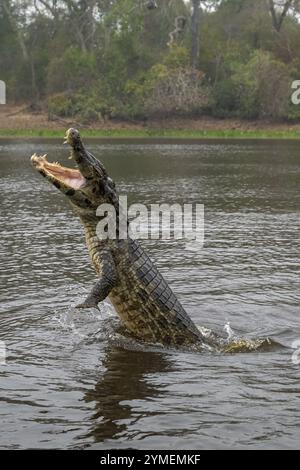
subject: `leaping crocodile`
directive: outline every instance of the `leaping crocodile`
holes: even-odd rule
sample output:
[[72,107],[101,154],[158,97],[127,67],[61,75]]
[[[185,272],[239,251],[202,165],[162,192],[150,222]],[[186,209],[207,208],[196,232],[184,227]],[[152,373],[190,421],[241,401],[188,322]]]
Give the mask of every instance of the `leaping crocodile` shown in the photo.
[[32,163],[39,172],[68,198],[74,211],[80,218],[85,230],[86,241],[91,260],[99,278],[85,301],[76,307],[81,308],[97,307],[100,302],[109,297],[115,309],[126,328],[134,337],[145,342],[158,343],[171,346],[186,346],[198,343],[205,343],[206,339],[188,315],[174,293],[138,241],[129,238],[120,240],[117,233],[116,239],[99,239],[96,232],[96,228],[99,221],[96,211],[99,205],[106,203],[114,206],[117,216],[117,226],[119,214],[119,204],[115,184],[109,176],[103,164],[85,149],[78,130],[70,128],[66,134],[66,141],[71,147],[71,155],[77,165],[76,169],[66,168],[57,163],[49,163],[46,155],[40,156],[34,154],[31,158]]
[[[70,128],[66,134],[66,141],[71,147],[71,156],[77,164],[77,169],[64,167],[57,163],[49,163],[46,155],[40,156],[35,154],[30,158],[35,169],[68,198],[73,210],[80,218],[85,230],[86,241],[91,260],[98,275],[98,279],[85,301],[76,307],[81,308],[97,307],[100,302],[109,297],[126,330],[136,339],[148,343],[159,343],[165,346],[178,347],[193,347],[200,348],[212,345],[218,349],[229,352],[254,350],[269,344],[267,340],[244,340],[232,341],[228,344],[217,335],[203,328],[198,329],[187,313],[166,281],[138,242],[130,237],[124,239],[118,235],[118,224],[120,220],[119,205],[115,184],[108,174],[103,164],[85,149],[78,130]],[[112,204],[117,216],[117,235],[115,239],[108,238],[102,239],[98,237],[96,230],[99,219],[96,212],[100,204]]]

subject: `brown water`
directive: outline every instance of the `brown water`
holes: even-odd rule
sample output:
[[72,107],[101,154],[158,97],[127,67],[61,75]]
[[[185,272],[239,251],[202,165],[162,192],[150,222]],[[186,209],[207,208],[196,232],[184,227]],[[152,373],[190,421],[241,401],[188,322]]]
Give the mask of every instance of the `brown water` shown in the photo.
[[[0,148],[1,243],[0,247],[1,287],[0,339],[7,345],[7,364],[0,366],[0,448],[156,448],[161,449],[246,448],[297,448],[300,440],[300,366],[292,363],[292,349],[285,349],[245,354],[196,354],[158,350],[131,351],[115,341],[118,321],[112,307],[105,301],[100,311],[77,311],[72,307],[81,300],[93,283],[95,276],[90,266],[80,223],[73,215],[64,197],[31,168],[28,157],[34,152],[49,153],[49,158],[66,163],[68,151],[60,143],[12,141],[1,140]],[[182,241],[145,241],[144,244],[195,322],[221,332],[228,321],[236,336],[257,337],[269,336],[287,346],[300,339],[299,278],[300,142],[223,142],[172,144],[103,144],[92,141],[89,149],[103,160],[122,193],[130,195],[130,202],[196,202],[205,204],[205,246],[201,251],[194,243]]]

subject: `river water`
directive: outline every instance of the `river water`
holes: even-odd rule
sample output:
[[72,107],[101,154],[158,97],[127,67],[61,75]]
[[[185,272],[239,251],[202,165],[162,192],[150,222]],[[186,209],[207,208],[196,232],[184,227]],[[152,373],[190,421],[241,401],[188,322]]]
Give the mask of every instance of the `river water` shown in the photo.
[[49,159],[68,164],[68,150],[58,142],[0,140],[1,242],[0,246],[1,290],[0,317],[0,353],[0,447],[6,449],[43,448],[81,449],[130,448],[150,449],[298,448],[300,439],[300,367],[297,363],[298,354],[290,346],[300,338],[299,279],[300,143],[292,141],[223,141],[172,143],[126,142],[89,142],[89,149],[104,162],[122,194],[128,194],[129,202],[156,203],[200,203],[205,205],[205,243],[202,249],[197,243],[183,240],[144,240],[144,245],[197,325],[203,325],[219,332],[230,327],[237,336],[257,338],[268,336],[288,347],[269,351],[243,354],[192,353],[147,349],[136,351],[116,340],[117,317],[108,301],[101,304],[101,310],[78,311],[73,308],[87,293],[96,278],[89,260],[80,223],[73,215],[65,198],[34,171],[28,161],[32,152],[48,153]]

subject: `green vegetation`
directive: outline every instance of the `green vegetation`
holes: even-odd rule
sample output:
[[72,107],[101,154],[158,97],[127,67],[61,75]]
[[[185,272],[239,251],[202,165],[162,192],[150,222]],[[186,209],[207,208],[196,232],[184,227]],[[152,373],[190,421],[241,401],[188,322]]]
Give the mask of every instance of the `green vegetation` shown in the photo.
[[114,118],[128,120],[145,120],[157,116],[196,116],[207,115],[220,118],[261,119],[295,121],[300,119],[300,107],[291,104],[291,82],[300,78],[300,45],[299,0],[157,0],[158,9],[148,9],[146,0],[3,0],[0,4],[0,79],[6,80],[9,102],[25,102],[47,111],[50,120],[68,117],[84,124],[98,121],[103,123]]
[[[115,130],[91,129],[81,130],[82,137],[93,138],[102,138],[100,139],[113,138],[136,139],[141,138],[196,139],[215,139],[219,138],[246,139],[300,139],[300,131],[295,131],[267,130],[263,131],[257,130],[247,130],[243,131],[237,130],[215,130],[203,131],[183,129],[167,129],[159,130],[147,129],[143,130],[121,129]],[[20,137],[33,138],[54,138],[63,139],[63,131],[55,130],[20,129],[18,130],[0,130],[0,138],[16,138]]]

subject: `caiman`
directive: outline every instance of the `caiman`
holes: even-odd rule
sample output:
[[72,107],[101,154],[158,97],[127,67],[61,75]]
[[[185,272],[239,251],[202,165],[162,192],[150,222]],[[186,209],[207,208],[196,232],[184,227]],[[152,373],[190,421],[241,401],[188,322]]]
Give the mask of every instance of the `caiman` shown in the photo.
[[[75,160],[77,168],[68,168],[56,163],[48,162],[47,155],[39,156],[35,154],[30,158],[35,169],[67,197],[75,213],[79,216],[84,227],[87,245],[91,260],[95,268],[98,279],[84,302],[76,307],[83,309],[97,307],[100,302],[109,297],[125,328],[135,339],[148,343],[159,343],[165,346],[176,347],[197,347],[197,349],[208,346],[213,343],[224,351],[241,351],[256,349],[264,344],[265,340],[250,341],[244,340],[233,342],[226,347],[223,339],[208,330],[198,329],[185,310],[168,284],[137,240],[118,236],[118,230],[120,219],[119,204],[115,184],[108,174],[103,164],[85,149],[78,130],[70,128],[66,134],[66,141],[71,147],[71,157]],[[97,235],[97,226],[99,219],[96,213],[98,207],[103,204],[110,204],[115,208],[117,229],[115,238],[102,238]]]
[[119,219],[119,203],[115,185],[113,181],[109,176],[103,164],[85,149],[78,130],[70,128],[66,134],[66,141],[71,147],[71,157],[76,161],[77,169],[66,168],[57,163],[49,163],[46,155],[42,156],[35,154],[31,157],[32,164],[39,172],[68,198],[75,213],[79,216],[84,227],[87,245],[91,260],[95,268],[98,279],[87,298],[76,308],[86,308],[97,307],[99,303],[108,297],[126,328],[136,339],[146,342],[155,343],[172,346],[186,346],[206,341],[204,336],[192,321],[168,284],[137,240],[130,238],[121,239],[118,235],[118,231],[115,239],[100,239],[95,231],[99,220],[96,211],[100,204],[110,204],[114,206],[117,217],[117,228]]

